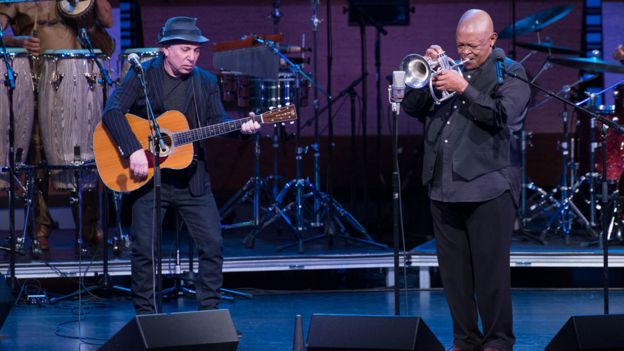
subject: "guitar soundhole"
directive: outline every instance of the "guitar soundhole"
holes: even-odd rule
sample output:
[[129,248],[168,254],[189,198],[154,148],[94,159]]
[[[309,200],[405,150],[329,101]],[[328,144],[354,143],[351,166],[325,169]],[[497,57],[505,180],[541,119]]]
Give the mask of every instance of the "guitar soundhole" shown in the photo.
[[[173,144],[172,140],[171,135],[161,130],[161,132],[163,136],[163,140],[165,145],[165,149],[160,151],[161,158],[164,156],[168,156],[172,151],[173,150],[172,145]],[[153,145],[152,144],[150,154],[154,153]]]

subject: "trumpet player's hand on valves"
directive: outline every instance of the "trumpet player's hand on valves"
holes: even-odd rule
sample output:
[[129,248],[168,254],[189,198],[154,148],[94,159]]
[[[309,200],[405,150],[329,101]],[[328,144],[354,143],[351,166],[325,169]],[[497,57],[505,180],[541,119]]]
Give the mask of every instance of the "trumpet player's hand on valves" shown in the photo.
[[460,73],[454,70],[444,70],[433,77],[433,84],[435,88],[441,91],[445,90],[451,92],[456,92],[462,94],[466,89],[469,83],[464,79]]
[[430,60],[437,60],[440,54],[441,54],[445,51],[438,45],[431,45],[426,51],[424,57]]

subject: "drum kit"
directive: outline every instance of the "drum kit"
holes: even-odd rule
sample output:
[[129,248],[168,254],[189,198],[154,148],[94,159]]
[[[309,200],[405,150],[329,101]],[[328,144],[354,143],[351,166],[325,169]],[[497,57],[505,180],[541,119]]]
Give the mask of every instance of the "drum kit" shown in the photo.
[[[546,244],[547,234],[561,232],[567,245],[571,242],[570,234],[573,222],[578,222],[589,234],[591,240],[597,239],[599,231],[597,217],[602,216],[609,216],[606,221],[609,226],[608,239],[622,241],[622,234],[620,229],[624,224],[624,204],[619,193],[622,189],[621,179],[624,168],[624,137],[611,128],[592,117],[590,122],[589,141],[575,140],[574,136],[579,134],[574,128],[583,123],[570,123],[569,114],[569,104],[565,104],[561,114],[563,125],[563,134],[560,143],[563,165],[559,184],[549,192],[540,188],[526,177],[524,157],[530,133],[523,131],[521,136],[522,154],[522,196],[519,214],[520,232],[535,240]],[[543,10],[518,21],[499,32],[499,39],[513,39],[515,45],[532,51],[519,62],[536,53],[547,53],[547,59],[539,72],[532,77],[532,84],[553,64],[573,68],[590,74],[615,73],[624,73],[624,65],[594,57],[571,57],[565,55],[579,55],[579,50],[555,45],[550,42],[543,42],[540,38],[541,30],[567,16],[572,10],[572,5],[562,5]],[[598,93],[588,94],[589,98],[572,104],[578,106],[584,106],[590,111],[616,123],[624,115],[624,80]],[[609,205],[605,208],[598,203],[596,192],[597,186],[603,179],[602,173],[603,169],[602,154],[606,154],[606,178],[609,183],[614,184],[609,195]],[[588,173],[579,175],[579,164],[574,160],[575,144],[583,144],[575,147],[589,149]],[[595,78],[595,75],[586,75],[574,83],[564,86],[556,96],[570,99],[571,88]],[[603,94],[612,90],[615,98],[615,106],[609,107],[597,103]],[[537,34],[538,42],[517,42],[514,38],[534,32]],[[528,228],[530,222],[546,216],[546,223],[539,222],[535,227],[540,228],[536,236]],[[553,99],[549,96],[540,102],[534,104],[529,110],[534,109]],[[578,113],[578,118],[587,120],[591,117],[583,113]],[[601,137],[602,143],[597,142]]]

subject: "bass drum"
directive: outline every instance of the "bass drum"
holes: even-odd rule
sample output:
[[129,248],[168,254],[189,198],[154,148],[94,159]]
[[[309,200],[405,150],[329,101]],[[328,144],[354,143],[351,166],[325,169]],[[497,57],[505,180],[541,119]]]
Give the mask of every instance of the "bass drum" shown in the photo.
[[140,62],[144,62],[157,56],[161,53],[160,48],[134,48],[130,49],[127,49],[120,55],[119,60],[120,74],[118,80],[121,82],[124,78],[130,67],[128,60],[128,56],[133,53],[138,55]]
[[[99,77],[99,71],[94,59],[87,50],[48,50],[43,53],[43,65],[39,85],[39,121],[47,161],[52,167],[77,165],[94,160],[92,140],[95,127],[101,119],[103,99],[102,86],[98,83]],[[54,170],[50,171],[53,186],[57,191],[75,191],[77,187],[73,170]],[[90,190],[96,187],[98,178],[96,172],[91,169],[86,169],[81,172],[80,182],[83,190]],[[96,49],[96,56],[100,59],[106,56]]]
[[[7,49],[16,77],[14,94],[14,134],[15,146],[14,146],[16,161],[24,163],[27,157],[31,140],[34,118],[34,88],[30,63],[31,55],[24,49]],[[0,87],[0,167],[8,167],[9,163],[8,153],[9,149],[8,127],[9,125],[9,103],[7,91],[7,87],[2,84]],[[0,189],[8,189],[8,174],[4,172],[0,176]],[[6,74],[6,68],[3,62],[0,66],[0,76],[3,81]]]

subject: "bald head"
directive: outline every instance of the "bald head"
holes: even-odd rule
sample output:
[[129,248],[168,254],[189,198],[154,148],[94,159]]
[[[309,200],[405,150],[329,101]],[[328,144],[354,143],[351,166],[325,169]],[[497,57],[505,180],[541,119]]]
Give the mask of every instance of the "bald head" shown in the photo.
[[489,37],[493,30],[493,22],[489,14],[482,10],[476,9],[472,9],[465,12],[460,19],[456,30],[469,33],[482,33],[485,37]]
[[476,9],[472,9],[465,12],[460,19],[457,26],[456,37],[458,51],[462,60],[468,58],[471,60],[464,65],[468,69],[473,69],[478,67],[485,62],[491,52],[498,35],[493,31],[493,22],[489,14],[482,10]]

